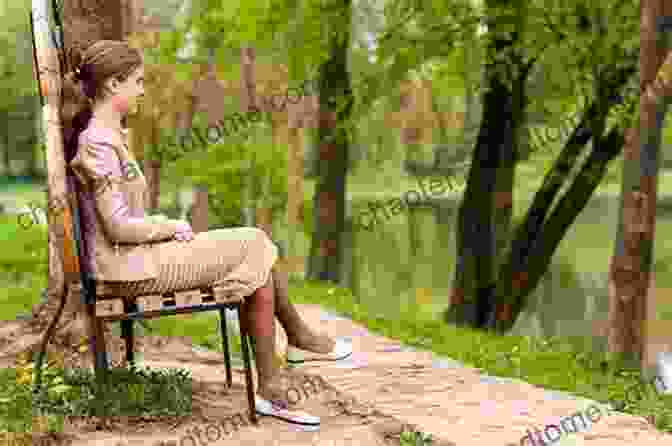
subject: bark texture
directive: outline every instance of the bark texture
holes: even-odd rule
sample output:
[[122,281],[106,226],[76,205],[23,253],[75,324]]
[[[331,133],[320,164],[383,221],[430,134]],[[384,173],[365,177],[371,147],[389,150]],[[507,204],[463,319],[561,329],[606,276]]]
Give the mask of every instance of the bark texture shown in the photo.
[[[339,23],[339,31],[345,29],[341,36],[335,35],[330,43],[329,58],[321,68],[319,76],[319,117],[317,142],[319,154],[314,202],[314,229],[311,243],[308,278],[340,283],[343,269],[343,232],[345,228],[345,193],[350,144],[346,130],[336,126],[349,120],[353,102],[350,74],[347,68],[347,57],[350,35],[351,0],[341,0],[337,3],[342,10],[343,23]],[[343,106],[337,111],[336,106]]]
[[639,127],[630,130],[625,150],[621,202],[615,249],[610,268],[609,286],[610,300],[609,325],[609,350],[630,360],[640,361],[640,365],[645,368],[654,364],[653,351],[648,351],[647,332],[648,320],[655,320],[655,308],[652,304],[650,290],[656,290],[652,285],[653,243],[655,236],[655,222],[661,134],[666,107],[659,90],[655,91],[656,77],[665,72],[662,68],[667,46],[662,31],[657,30],[657,21],[672,12],[672,6],[661,0],[643,0],[641,5],[640,76],[640,91],[647,92],[641,95]]

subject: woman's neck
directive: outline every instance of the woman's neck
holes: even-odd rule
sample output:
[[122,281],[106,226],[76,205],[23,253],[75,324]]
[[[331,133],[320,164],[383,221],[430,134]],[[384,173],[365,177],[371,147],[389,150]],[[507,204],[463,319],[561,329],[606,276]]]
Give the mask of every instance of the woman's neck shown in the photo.
[[123,128],[122,124],[123,120],[123,116],[117,111],[113,109],[107,104],[103,104],[93,110],[92,116],[92,120],[98,123],[99,125],[116,130],[122,130]]

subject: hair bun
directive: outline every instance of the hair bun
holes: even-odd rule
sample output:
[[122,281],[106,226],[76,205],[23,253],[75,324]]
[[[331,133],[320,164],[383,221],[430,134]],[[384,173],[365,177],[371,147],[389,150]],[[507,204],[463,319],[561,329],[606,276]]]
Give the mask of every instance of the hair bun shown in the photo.
[[67,52],[67,58],[69,62],[70,67],[74,67],[72,71],[73,75],[76,80],[81,80],[81,69],[83,65],[84,59],[84,53],[80,46],[82,45],[72,45]]

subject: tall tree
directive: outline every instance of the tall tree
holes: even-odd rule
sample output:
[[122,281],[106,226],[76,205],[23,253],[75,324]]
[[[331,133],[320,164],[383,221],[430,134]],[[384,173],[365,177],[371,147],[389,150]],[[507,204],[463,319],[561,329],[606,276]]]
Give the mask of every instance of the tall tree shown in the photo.
[[[46,133],[47,141],[48,189],[48,202],[61,201],[65,207],[59,212],[49,212],[49,233],[48,248],[49,266],[48,287],[45,294],[48,299],[33,310],[40,327],[48,326],[43,337],[41,349],[42,353],[56,330],[72,340],[81,339],[87,335],[84,323],[81,298],[77,293],[70,293],[67,285],[79,280],[79,266],[76,261],[73,233],[74,226],[67,202],[68,198],[65,173],[65,154],[63,150],[63,136],[60,127],[52,125],[63,112],[53,107],[60,107],[61,79],[55,79],[54,73],[61,75],[58,69],[58,59],[53,58],[55,51],[50,47],[52,60],[57,62],[48,70],[40,70],[41,89],[47,98],[47,105],[43,111],[48,114]],[[69,55],[71,49],[82,50],[95,41],[103,39],[123,40],[121,22],[121,5],[119,1],[87,0],[83,1],[65,0],[57,16],[62,22],[62,36],[58,36],[64,50],[63,55],[65,68],[75,66]],[[51,16],[49,2],[34,2],[33,16],[36,23],[35,30],[38,38],[44,39],[44,19]],[[96,333],[101,327],[89,318],[88,335]],[[41,66],[49,58],[37,51],[36,60]],[[39,356],[36,369],[41,370],[43,356]],[[46,36],[51,43],[58,32]],[[95,335],[94,342],[102,343],[102,337]],[[66,322],[57,325],[62,316],[66,316]],[[35,383],[39,387],[39,377]]]
[[[123,40],[121,14],[121,2],[117,0],[108,1],[94,0],[77,1],[73,0],[64,0],[62,4],[63,38],[63,44],[67,56],[70,49],[82,50],[95,41],[104,39]],[[47,307],[51,310],[65,292],[63,272],[70,269],[64,267],[61,258],[58,254],[60,240],[50,236],[48,253],[49,259],[49,274]],[[73,311],[79,308],[79,303],[74,301],[68,303],[68,309]],[[73,60],[68,60],[67,66],[73,67]],[[50,190],[50,194],[55,192]]]
[[[342,271],[342,239],[345,226],[345,193],[350,142],[348,132],[337,124],[350,120],[353,99],[349,70],[347,64],[350,36],[352,8],[351,0],[340,0],[333,5],[339,14],[332,14],[327,24],[329,39],[329,58],[319,69],[319,119],[317,137],[319,155],[314,202],[314,228],[311,243],[308,278],[340,282]],[[343,102],[343,107],[337,110],[339,99]]]
[[[594,102],[588,105],[578,125],[571,134],[563,149],[544,179],[521,223],[510,235],[506,234],[512,200],[512,165],[519,156],[520,127],[522,112],[527,104],[522,83],[538,57],[533,54],[525,60],[514,43],[522,30],[518,25],[521,14],[508,14],[513,20],[495,16],[497,7],[508,6],[520,12],[522,4],[518,2],[487,2],[492,25],[485,35],[491,35],[486,68],[486,90],[483,96],[483,117],[459,218],[458,255],[454,290],[446,317],[448,321],[463,322],[476,327],[509,329],[524,306],[526,297],[537,287],[564,235],[585,205],[603,177],[609,162],[622,150],[624,141],[623,118],[604,136],[608,114],[619,101],[619,94],[636,70],[636,52],[631,37],[635,32],[635,12],[629,3],[606,7],[602,13],[613,19],[622,15],[609,31],[619,31],[607,38],[605,28],[595,33],[589,24],[600,16],[600,6],[591,4],[593,12],[580,3],[563,12],[577,13],[579,19],[575,35],[561,30],[546,16],[543,30],[555,37],[549,40],[537,34],[543,50],[551,44],[565,43],[576,54],[579,71],[597,63],[597,71],[591,75],[596,89]],[[575,176],[570,173],[580,161],[581,150],[592,137],[592,150]],[[569,182],[574,180],[561,198],[556,197],[564,183]],[[505,224],[498,224],[499,236],[492,226],[496,214]],[[516,25],[513,32],[497,28],[512,22]],[[508,78],[497,73],[515,67]],[[495,57],[506,62],[500,67],[491,61]],[[498,251],[505,253],[500,260],[493,255]],[[512,150],[501,146],[508,144],[517,144]],[[623,43],[623,32],[630,38]],[[483,176],[487,170],[493,180]]]
[[[592,12],[586,9],[579,9],[579,32],[594,34],[593,44],[585,50],[592,66],[595,92],[593,103],[588,105],[577,127],[571,134],[564,148],[546,176],[540,190],[536,193],[525,217],[515,232],[510,251],[501,269],[498,287],[498,297],[512,305],[512,316],[508,320],[499,320],[497,326],[502,329],[510,328],[523,307],[526,298],[538,285],[564,235],[586,204],[604,176],[609,163],[622,151],[625,141],[625,131],[632,116],[632,102],[621,108],[623,112],[607,131],[607,117],[619,104],[624,87],[636,72],[636,49],[629,39],[627,46],[618,41],[605,38],[607,34],[606,17],[612,20],[617,16],[618,8],[608,14],[596,5]],[[573,177],[569,174],[578,161],[582,148],[592,138],[591,150],[565,193],[551,209],[563,182],[567,182]],[[634,15],[630,5],[620,5],[626,7],[622,22],[627,33],[633,33]],[[607,61],[606,56],[613,56],[616,61]]]
[[610,303],[610,317],[609,348],[611,352],[623,354],[626,359],[639,359],[643,368],[651,366],[652,358],[648,351],[646,328],[650,312],[655,311],[650,305],[650,293],[653,287],[652,273],[653,245],[655,234],[655,222],[661,134],[667,104],[661,94],[648,94],[664,61],[667,46],[662,37],[665,31],[663,19],[672,20],[672,5],[662,0],[645,0],[641,2],[640,81],[640,91],[647,93],[640,96],[640,121],[637,127],[630,130],[631,135],[625,150],[620,210],[615,249],[611,264],[609,281]]
[[[255,65],[256,59],[256,53],[253,47],[243,47],[241,50],[241,101],[242,109],[248,112],[259,106],[256,93]],[[253,198],[254,190],[253,177],[250,175],[246,175],[244,181],[242,203],[241,207],[245,224],[252,227],[255,223],[256,217],[256,209]],[[252,157],[247,164],[249,169],[253,168],[254,159]]]
[[288,135],[287,182],[287,223],[289,227],[287,245],[287,267],[289,272],[297,272],[303,268],[304,258],[300,253],[297,242],[299,234],[303,233],[304,219],[304,161],[303,138],[305,120],[301,115],[301,111],[306,106],[302,103],[308,101],[305,97],[297,105],[289,104],[288,129]]
[[[195,187],[194,203],[192,208],[191,221],[193,228],[195,232],[203,232],[208,230],[209,222],[209,192],[207,184],[197,184]],[[207,81],[214,83],[218,83],[214,48],[208,48],[207,77]],[[182,125],[184,130],[188,132],[193,120],[193,107],[189,107],[184,115],[185,119]],[[208,125],[216,125],[216,121],[221,116],[216,116],[212,113],[208,113],[207,121]]]
[[[524,13],[520,2],[491,0],[486,2],[489,20],[487,32],[493,35],[488,46],[485,80],[486,90],[483,96],[483,119],[477,139],[466,188],[459,211],[457,240],[458,254],[455,282],[451,304],[472,310],[470,315],[463,313],[457,317],[480,327],[484,326],[494,314],[497,268],[497,252],[501,250],[501,241],[508,235],[511,217],[514,166],[516,161],[515,151],[518,129],[521,125],[524,95],[523,87],[532,62],[525,63],[520,55],[516,53],[515,46],[520,36],[520,18]],[[503,30],[513,22],[516,28],[509,36]],[[473,296],[474,305],[465,306],[465,295]],[[502,14],[501,8],[510,8],[507,15]],[[506,53],[509,57],[496,57]]]

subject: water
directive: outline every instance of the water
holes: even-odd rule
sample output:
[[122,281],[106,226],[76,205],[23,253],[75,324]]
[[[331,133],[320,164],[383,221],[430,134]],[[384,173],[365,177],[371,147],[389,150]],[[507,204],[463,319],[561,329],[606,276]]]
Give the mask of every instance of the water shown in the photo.
[[[435,206],[406,209],[381,223],[371,231],[360,229],[349,235],[346,245],[352,246],[345,258],[351,260],[345,282],[373,314],[392,320],[417,311],[416,303],[420,304],[420,311],[431,317],[438,318],[447,306],[454,274],[456,220],[459,201],[451,198],[442,200]],[[618,195],[593,196],[571,227],[556,251],[550,267],[537,288],[529,297],[527,306],[510,333],[538,337],[567,336],[577,348],[598,351],[606,350],[606,337],[597,332],[595,321],[606,321],[609,307],[607,281],[609,264],[613,253],[619,204]],[[653,259],[672,258],[672,244],[666,246],[672,213],[661,198]],[[664,288],[664,274],[657,276],[658,289]]]

